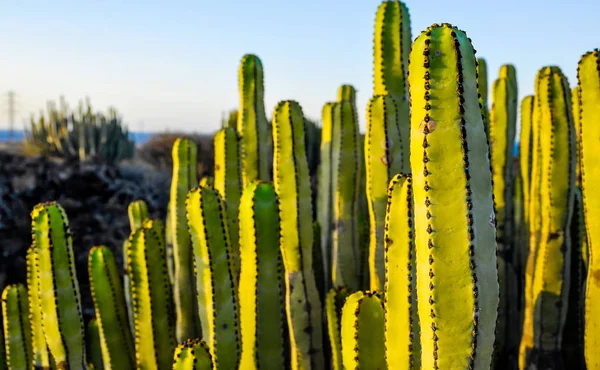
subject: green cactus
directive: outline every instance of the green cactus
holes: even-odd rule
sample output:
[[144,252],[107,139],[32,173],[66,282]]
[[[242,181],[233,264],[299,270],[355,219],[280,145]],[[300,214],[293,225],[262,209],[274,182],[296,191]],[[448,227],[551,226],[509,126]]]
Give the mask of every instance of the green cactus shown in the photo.
[[384,332],[384,312],[382,304],[377,295],[371,292],[365,292],[359,291],[349,296],[343,305],[341,323],[341,331],[343,366],[344,369],[387,369],[385,357]]
[[2,297],[2,314],[4,318],[4,336],[6,339],[5,347],[6,355],[6,362],[9,369],[14,370],[26,370],[31,368],[32,360],[32,347],[29,314],[29,310],[28,295],[26,289],[21,283],[17,285],[9,285],[3,290]]
[[240,107],[238,117],[237,129],[240,136],[240,146],[242,170],[243,189],[256,180],[271,181],[272,142],[270,126],[266,116],[264,104],[264,74],[262,62],[256,55],[248,54],[243,56],[240,65],[238,75],[240,98]]
[[600,318],[597,314],[600,310],[600,268],[598,262],[596,246],[600,243],[600,202],[596,202],[598,198],[595,193],[600,183],[600,174],[597,151],[598,147],[597,139],[600,135],[600,58],[598,49],[583,55],[578,63],[578,83],[579,115],[581,150],[580,154],[585,224],[587,232],[588,258],[585,298],[585,316],[584,349],[587,368],[592,369],[600,367],[600,356],[597,349],[600,344]]
[[359,146],[360,152],[359,158],[363,159],[360,168],[359,177],[360,181],[357,220],[359,228],[359,244],[360,260],[359,262],[361,287],[365,289],[370,286],[369,247],[370,249],[370,224],[369,205],[367,194],[367,177],[365,155],[365,135],[361,133]]
[[332,281],[334,286],[346,286],[353,290],[358,290],[360,286],[360,261],[358,220],[357,216],[360,179],[359,136],[358,120],[354,106],[350,101],[342,101],[334,106],[332,150],[331,164],[332,168],[333,225],[332,232]]
[[240,253],[242,262],[239,288],[241,335],[243,339],[242,346],[240,368],[281,369],[286,367],[284,355],[286,342],[284,335],[287,325],[285,316],[283,264],[279,244],[280,231],[279,226],[278,199],[272,184],[256,182],[244,190],[240,205]]
[[238,286],[237,279],[233,269],[233,259],[227,220],[226,206],[218,191],[209,187],[199,187],[191,190],[188,194],[186,204],[187,219],[194,251],[197,297],[203,338],[209,346],[216,367],[226,369],[236,369],[239,365],[241,348],[239,330]]
[[[86,329],[86,344],[89,361],[88,365],[90,369],[104,369],[103,360],[102,348],[98,323],[96,319],[93,319],[88,322]],[[107,368],[109,369],[112,367],[108,366]]]
[[533,129],[532,115],[533,111],[534,97],[533,95],[528,95],[521,101],[520,112],[520,122],[521,124],[519,144],[519,165],[521,178],[523,189],[524,215],[524,220],[527,224],[529,220],[528,216],[530,199],[530,190],[532,163]]
[[166,369],[172,362],[172,354],[176,345],[175,338],[175,312],[172,289],[168,276],[164,239],[161,234],[163,228],[158,220],[147,220],[142,227],[132,232],[129,240],[127,265],[130,274],[131,290],[133,300],[136,361],[137,368],[150,369]]
[[279,198],[279,211],[281,222],[281,237],[280,244],[286,273],[286,307],[292,353],[292,369],[324,369],[321,304],[312,266],[313,233],[311,191],[305,148],[303,115],[300,105],[293,101],[282,101],[276,106],[273,117],[274,163],[274,185]]
[[129,325],[125,301],[115,260],[111,251],[103,246],[93,247],[89,255],[88,266],[91,290],[95,308],[105,369],[135,369],[135,352],[131,330]]
[[[469,368],[489,368],[491,362],[499,293],[496,264],[495,219],[492,195],[492,182],[488,149],[479,102],[476,77],[476,62],[474,49],[464,32],[448,24],[433,24],[415,40],[410,54],[409,77],[411,100],[411,162],[413,178],[418,309],[421,325],[422,365],[423,369]],[[457,99],[455,104],[439,103],[452,98]]]
[[325,311],[328,333],[329,341],[331,348],[331,364],[332,370],[343,370],[342,355],[341,328],[342,309],[346,300],[351,293],[347,288],[343,287],[331,288],[325,299]]
[[7,365],[6,356],[5,344],[4,333],[3,316],[4,315],[0,314],[0,370],[6,370],[8,369]]
[[581,188],[581,141],[579,140],[581,127],[579,121],[580,109],[578,95],[579,97],[579,87],[577,86],[571,90],[572,114],[575,128],[576,146],[576,155],[577,159],[576,174],[576,185]]
[[393,98],[388,95],[376,95],[369,102],[367,109],[367,127],[365,137],[366,191],[368,201],[370,220],[369,261],[370,281],[370,289],[374,291],[382,291],[385,280],[384,245],[384,231],[386,215],[386,208],[388,197],[388,184],[393,176],[403,171],[403,155],[409,151],[404,151],[400,128],[401,124],[406,124],[401,119],[400,113]]
[[214,363],[208,346],[204,341],[196,339],[197,340],[189,340],[181,344],[175,349],[173,365],[172,370],[212,370],[217,368]]
[[477,74],[478,90],[480,94],[480,98],[481,108],[483,113],[484,119],[485,135],[489,137],[490,114],[488,104],[488,82],[487,63],[484,58],[477,58]]
[[242,185],[239,140],[238,134],[234,128],[227,128],[217,131],[214,137],[214,170],[215,180],[214,187],[220,194],[226,204],[228,227],[230,238],[231,248],[233,252],[233,266],[235,275],[239,276],[240,263],[239,254],[239,239],[238,210],[243,188]]
[[351,85],[347,84],[343,84],[338,88],[337,97],[337,101],[340,102],[344,101],[348,101],[355,105],[356,101],[356,89]]
[[42,324],[42,315],[39,286],[39,272],[37,251],[33,245],[28,249],[26,258],[27,266],[27,286],[29,309],[29,319],[31,328],[32,354],[33,365],[35,369],[45,369],[50,367],[50,356],[44,335]]
[[214,177],[210,176],[204,176],[200,179],[199,184],[201,186],[209,186],[213,187],[215,186]]
[[196,303],[189,291],[194,286],[193,265],[193,256],[188,229],[186,225],[185,204],[187,194],[190,189],[198,184],[197,173],[197,150],[196,145],[192,140],[179,138],[175,142],[173,146],[173,173],[169,205],[170,227],[172,236],[174,263],[174,281],[173,285],[177,322],[176,337],[178,342],[182,342],[190,338],[194,338],[200,335],[200,331]]
[[66,214],[63,208],[55,202],[37,204],[31,213],[33,243],[36,249],[38,259],[40,300],[42,313],[42,323],[47,345],[58,369],[87,369],[87,364],[84,340],[84,328],[78,282],[76,278],[75,265],[71,235]]
[[420,357],[421,345],[416,286],[416,269],[414,235],[413,200],[411,180],[410,176],[403,174],[398,174],[393,177],[389,184],[388,197],[386,208],[385,241],[385,262],[386,272],[384,304],[385,314],[385,342],[387,367],[391,369],[420,369],[421,358]]

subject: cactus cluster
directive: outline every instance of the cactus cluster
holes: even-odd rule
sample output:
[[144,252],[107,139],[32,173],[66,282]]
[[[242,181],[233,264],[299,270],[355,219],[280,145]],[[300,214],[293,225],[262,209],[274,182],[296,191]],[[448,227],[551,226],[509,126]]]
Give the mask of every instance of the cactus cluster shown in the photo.
[[[27,254],[27,284],[6,286],[2,296],[0,369],[294,369],[576,369],[600,367],[596,348],[600,342],[598,263],[595,248],[600,221],[594,191],[600,182],[600,166],[595,154],[600,127],[600,59],[597,50],[583,55],[578,66],[578,86],[572,91],[560,67],[546,66],[537,73],[534,95],[523,98],[520,105],[520,133],[517,128],[519,98],[514,65],[503,64],[491,89],[492,105],[488,110],[487,68],[464,31],[447,23],[431,25],[412,41],[408,8],[398,0],[381,3],[375,16],[373,97],[368,102],[364,138],[359,131],[355,89],[346,83],[339,88],[336,101],[323,105],[321,128],[305,117],[298,101],[279,101],[269,122],[264,109],[264,69],[257,55],[243,56],[239,72],[240,110],[215,135],[215,177],[197,179],[194,143],[178,138],[173,147],[173,175],[167,221],[151,219],[145,202],[135,201],[128,206],[132,234],[123,244],[124,276],[120,277],[113,251],[100,245],[89,252],[89,277],[96,317],[86,324],[83,319],[71,237],[66,213],[58,203],[40,203],[31,213],[33,243]],[[512,151],[518,141],[518,156]]]

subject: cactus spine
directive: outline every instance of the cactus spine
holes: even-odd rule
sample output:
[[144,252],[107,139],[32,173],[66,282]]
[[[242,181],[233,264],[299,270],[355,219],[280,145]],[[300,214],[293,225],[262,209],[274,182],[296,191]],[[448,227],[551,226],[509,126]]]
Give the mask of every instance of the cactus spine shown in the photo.
[[387,367],[391,369],[420,369],[420,357],[421,345],[419,319],[417,308],[416,273],[414,235],[413,202],[411,179],[409,175],[399,174],[392,178],[389,185],[385,231],[385,255],[386,273],[384,306],[385,310],[385,342]]
[[237,288],[237,278],[233,269],[233,260],[227,221],[227,215],[224,202],[216,189],[208,187],[199,187],[189,191],[186,203],[186,209],[188,224],[194,250],[196,283],[199,313],[202,330],[202,336],[209,346],[216,367],[224,369],[234,369],[238,367],[240,358],[239,314]]
[[[411,100],[411,162],[413,178],[418,307],[422,334],[422,367],[426,369],[441,368],[490,368],[499,292],[496,265],[495,220],[492,195],[492,182],[487,144],[478,99],[474,50],[465,33],[447,24],[440,26],[434,24],[416,39],[410,54],[409,77]],[[440,99],[449,99],[453,96],[457,99],[455,104],[440,104]]]
[[193,267],[193,256],[189,233],[186,225],[185,204],[187,192],[198,183],[196,168],[197,154],[196,144],[190,140],[178,138],[173,145],[173,173],[169,205],[170,231],[173,237],[174,273],[174,281],[173,285],[177,322],[176,331],[177,341],[181,342],[190,338],[194,338],[200,334],[198,323],[196,303],[189,291],[194,286]]
[[279,244],[280,233],[277,195],[272,185],[267,183],[255,183],[243,191],[240,207],[240,221],[241,269],[239,289],[241,333],[243,339],[240,368],[249,369],[257,368],[264,369],[282,369],[286,367],[284,355],[287,342],[284,334],[286,327],[284,297],[283,264]]
[[31,328],[32,356],[33,365],[35,369],[45,369],[50,367],[50,356],[44,335],[42,324],[42,316],[39,286],[39,273],[37,252],[34,245],[28,249],[26,258],[27,266],[27,286],[29,309],[29,319]]
[[349,296],[346,301],[342,309],[341,330],[343,365],[344,369],[387,369],[385,360],[384,339],[384,314],[382,305],[380,300],[374,293],[358,291]]
[[238,75],[240,98],[240,107],[238,117],[237,129],[240,135],[243,189],[256,180],[270,181],[271,177],[272,149],[272,142],[270,126],[265,114],[264,99],[264,73],[261,60],[255,55],[247,54],[242,57]]
[[127,314],[123,291],[121,285],[115,260],[111,251],[103,246],[97,246],[90,251],[88,265],[91,292],[95,308],[104,365],[104,369],[123,370],[135,368],[135,351]]
[[237,132],[234,128],[225,128],[218,131],[214,137],[214,153],[215,163],[214,168],[215,180],[214,187],[220,194],[226,204],[228,227],[230,238],[231,248],[233,252],[234,273],[239,276],[240,263],[239,256],[239,237],[238,214],[240,199],[242,192],[242,183],[239,150],[239,140]]
[[32,360],[32,347],[29,317],[29,311],[28,297],[26,289],[22,284],[10,285],[5,288],[2,294],[2,314],[4,318],[4,335],[6,339],[5,347],[6,355],[6,361],[9,369],[14,370],[27,370],[31,368]]
[[88,355],[89,361],[89,369],[93,370],[96,369],[104,369],[103,360],[102,348],[98,323],[96,319],[93,319],[88,322],[86,329],[86,347]]
[[[393,98],[389,95],[376,95],[370,101],[367,108],[367,128],[365,136],[366,192],[368,201],[370,220],[369,264],[370,278],[370,289],[375,291],[383,289],[385,278],[384,247],[384,233],[389,182],[393,176],[403,171],[404,148],[400,128],[400,114]],[[409,144],[406,139],[405,144]]]
[[354,105],[351,101],[346,100],[334,105],[332,152],[331,164],[332,162],[333,230],[332,282],[334,286],[346,286],[353,290],[360,289],[360,256],[358,242],[358,225],[357,220],[359,187],[360,183],[359,133],[358,122]]
[[597,139],[600,135],[600,58],[598,49],[581,56],[578,66],[578,81],[579,115],[581,150],[581,167],[583,198],[586,228],[588,236],[588,264],[585,297],[585,318],[584,349],[587,368],[591,369],[600,367],[600,357],[597,349],[600,344],[600,318],[598,314],[600,310],[600,270],[597,246],[600,242],[600,200],[595,193],[600,183],[600,165],[598,161],[598,144]]
[[274,185],[279,198],[279,211],[281,222],[281,248],[285,269],[286,297],[286,306],[292,353],[292,369],[324,369],[323,344],[321,321],[321,303],[315,280],[312,257],[313,239],[311,192],[305,148],[303,115],[300,105],[293,101],[282,101],[276,106],[273,117],[274,163]]
[[63,208],[55,202],[37,204],[32,211],[32,226],[33,242],[35,246],[38,258],[40,300],[42,312],[42,323],[47,345],[58,369],[87,369],[87,364],[84,341],[84,326],[80,301],[79,286],[76,276],[71,234],[68,224],[68,220]]
[[162,227],[158,220],[147,220],[143,226],[132,233],[129,239],[128,254],[128,268],[130,275],[131,289],[134,312],[134,322],[136,361],[137,368],[150,369],[162,369],[168,367],[172,361],[172,354],[175,347],[175,310],[172,299],[172,289],[168,277],[164,239],[160,233]]
[[337,288],[332,288],[327,294],[325,302],[326,318],[328,329],[329,340],[331,347],[331,364],[333,370],[343,370],[342,357],[341,328],[342,310],[344,303],[351,293],[346,287],[339,287]]
[[211,356],[209,348],[205,342],[197,339],[195,340],[189,340],[181,344],[175,349],[174,360],[172,370],[211,370],[216,369]]

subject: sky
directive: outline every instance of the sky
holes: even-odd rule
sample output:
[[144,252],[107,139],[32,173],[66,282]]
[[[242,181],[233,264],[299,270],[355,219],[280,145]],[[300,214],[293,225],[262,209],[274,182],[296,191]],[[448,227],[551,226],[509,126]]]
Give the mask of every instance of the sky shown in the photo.
[[[374,19],[380,0],[292,0],[163,1],[139,0],[16,1],[0,0],[0,129],[7,128],[7,91],[16,92],[16,126],[22,126],[33,113],[39,114],[49,100],[57,100],[62,94],[72,107],[88,95],[94,108],[100,111],[115,105],[132,131],[177,131],[211,133],[219,128],[223,113],[238,107],[237,70],[241,57],[248,52],[258,55],[263,62],[265,77],[265,105],[269,118],[278,101],[292,99],[300,103],[306,116],[319,121],[323,103],[335,100],[338,86],[347,83],[355,86],[361,128],[364,132],[366,105],[373,93],[373,41]],[[502,63],[513,63],[517,69],[520,98],[532,93],[535,74],[543,65],[559,65],[573,87],[576,83],[577,62],[582,54],[600,46],[599,20],[600,0],[514,0],[492,1],[405,0],[410,12],[413,39],[431,23],[449,22],[466,31],[479,54],[487,60],[490,88]]]

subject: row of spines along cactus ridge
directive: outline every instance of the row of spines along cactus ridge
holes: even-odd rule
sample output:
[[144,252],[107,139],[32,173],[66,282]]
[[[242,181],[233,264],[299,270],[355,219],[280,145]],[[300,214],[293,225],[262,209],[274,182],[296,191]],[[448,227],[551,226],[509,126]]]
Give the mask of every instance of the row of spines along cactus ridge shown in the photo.
[[518,94],[515,66],[503,65],[492,87],[492,107],[487,107],[486,61],[476,58],[472,43],[463,31],[448,24],[434,24],[412,41],[407,6],[398,1],[384,1],[377,10],[374,39],[374,94],[367,107],[366,135],[359,134],[355,89],[348,84],[340,87],[336,101],[324,105],[321,128],[305,118],[298,102],[285,100],[277,104],[270,123],[264,111],[263,63],[254,55],[243,56],[239,72],[241,108],[215,135],[215,177],[197,180],[195,144],[182,138],[173,145],[173,174],[167,222],[150,218],[146,204],[139,200],[128,205],[132,233],[123,247],[125,277],[122,281],[114,254],[107,247],[94,247],[89,253],[89,275],[96,319],[84,324],[67,215],[58,203],[39,204],[32,212],[33,243],[27,255],[27,285],[7,286],[2,297],[3,324],[0,369],[136,369],[386,369],[575,369],[600,367],[596,348],[600,341],[594,240],[599,239],[600,207],[592,190],[600,181],[595,152],[600,131],[600,61],[597,50],[584,55],[578,65],[578,85],[572,92],[562,71],[556,65],[541,68],[535,80],[535,94],[521,100],[518,158],[511,152],[516,140]]

